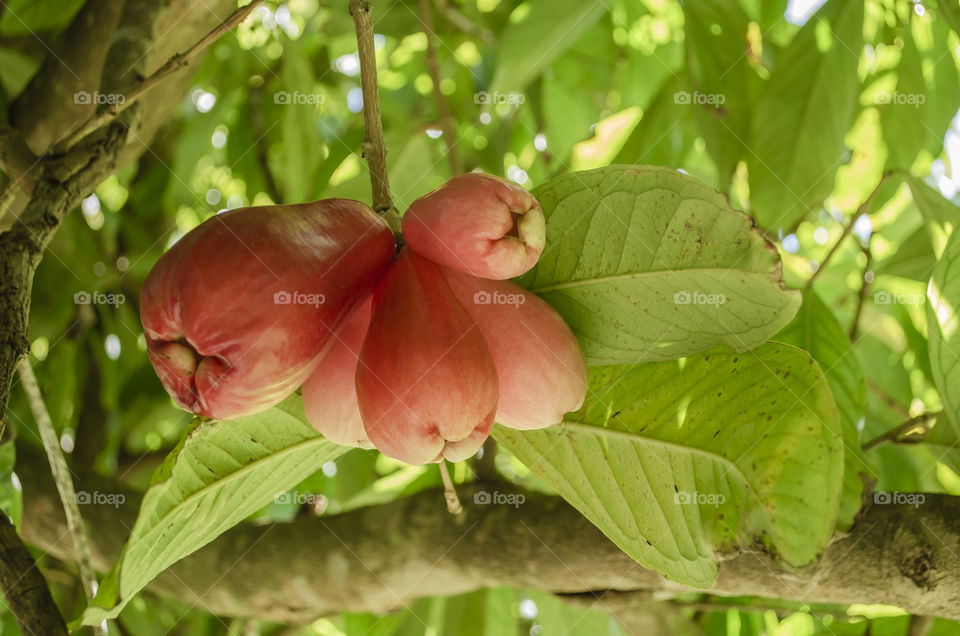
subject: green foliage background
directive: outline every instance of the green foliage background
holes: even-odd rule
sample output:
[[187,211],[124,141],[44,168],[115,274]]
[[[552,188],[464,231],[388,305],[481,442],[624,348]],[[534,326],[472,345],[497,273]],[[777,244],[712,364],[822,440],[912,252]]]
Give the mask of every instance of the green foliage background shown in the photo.
[[[864,477],[877,491],[960,493],[960,382],[957,375],[960,240],[957,235],[960,146],[959,10],[947,0],[916,3],[902,0],[828,1],[801,26],[784,18],[787,0],[610,0],[470,0],[449,4],[476,28],[466,33],[442,13],[435,16],[442,91],[456,118],[456,146],[466,170],[479,169],[537,188],[555,237],[541,265],[521,282],[554,303],[576,330],[593,363],[629,365],[632,393],[621,387],[615,398],[647,419],[615,423],[592,401],[570,420],[581,469],[601,471],[612,453],[650,453],[638,463],[652,462],[666,439],[688,449],[711,446],[693,435],[677,440],[658,417],[680,398],[643,392],[653,382],[692,382],[696,368],[727,375],[726,348],[711,361],[704,352],[719,345],[758,350],[744,359],[789,365],[809,352],[817,367],[792,380],[814,392],[808,409],[833,440],[799,459],[837,472],[822,511],[824,528],[807,536],[771,536],[787,563],[804,564],[815,556],[835,522],[843,529],[859,509]],[[362,128],[354,28],[344,5],[293,0],[261,11],[210,48],[177,114],[138,163],[110,177],[60,229],[36,275],[30,322],[32,361],[57,427],[75,462],[141,486],[187,432],[191,419],[171,403],[149,365],[137,314],[138,287],[165,247],[222,208],[340,196],[370,201],[369,175],[359,154]],[[425,61],[426,41],[416,2],[375,2],[379,74],[392,192],[400,210],[451,176]],[[576,611],[536,591],[491,590],[451,599],[425,599],[406,613],[386,619],[348,615],[310,627],[304,634],[523,634],[537,623],[545,633],[620,633],[607,616]],[[680,284],[653,261],[623,264],[646,247],[627,244],[592,251],[590,236],[563,216],[562,201],[583,191],[609,193],[602,168],[611,164],[662,165],[623,189],[640,201],[647,192],[672,191],[681,202],[700,201],[687,241],[665,257],[670,272],[691,270]],[[278,487],[327,496],[327,515],[439,485],[434,469],[405,466],[357,449],[328,464],[338,451],[320,453],[306,480],[294,469]],[[16,43],[31,30],[55,38],[83,2],[13,1],[0,20],[0,78],[4,105],[14,99],[40,62]],[[645,565],[709,585],[715,550],[779,525],[775,518],[722,527],[704,507],[678,523],[685,530],[684,569],[646,561],[638,546],[617,543]],[[527,435],[498,431],[500,470],[522,485],[559,492],[577,506],[577,496],[562,486],[572,462],[545,432]],[[755,338],[740,345],[709,334],[716,317],[689,313],[669,350],[636,345],[673,320],[673,292],[688,288],[714,292],[729,269],[742,270],[741,287],[727,286],[729,318],[749,321]],[[773,612],[717,611],[689,617],[710,634],[864,634],[869,621],[842,622],[801,609],[782,621]],[[181,633],[221,633],[219,619],[141,594],[119,616],[125,627],[170,623],[186,611]],[[755,364],[737,402],[713,403],[705,394],[700,409],[724,427],[749,428],[736,417],[758,398],[766,371]],[[605,530],[641,516],[631,507],[666,501],[652,485],[649,493],[626,494],[585,514]],[[927,441],[860,448],[916,415],[943,411]],[[734,471],[736,477],[715,486],[730,494],[733,515],[765,501],[747,486],[755,476]],[[38,440],[24,395],[15,390],[9,410],[23,444]],[[265,496],[248,514],[255,519],[290,520],[299,509]],[[709,462],[670,458],[678,476],[700,476],[731,460],[714,451]],[[2,455],[0,503],[16,517],[18,487]],[[633,208],[616,203],[588,217],[613,233]],[[622,275],[636,280],[596,290],[617,248]],[[873,633],[906,634],[906,616],[872,619]],[[74,303],[76,293],[117,294],[125,301],[115,305]],[[710,232],[713,223],[750,243],[741,253]],[[289,434],[303,444],[326,445],[290,423]],[[599,328],[574,306],[589,307],[611,323]],[[840,245],[811,287],[806,285],[838,240]],[[594,374],[595,384],[621,370],[611,365]],[[586,281],[576,291],[551,289],[572,280]],[[756,227],[730,209],[724,200],[753,217]],[[874,616],[879,610],[860,608],[854,616]],[[957,629],[943,622],[932,634]],[[786,413],[801,426],[805,414]],[[431,617],[426,627],[412,615]]]

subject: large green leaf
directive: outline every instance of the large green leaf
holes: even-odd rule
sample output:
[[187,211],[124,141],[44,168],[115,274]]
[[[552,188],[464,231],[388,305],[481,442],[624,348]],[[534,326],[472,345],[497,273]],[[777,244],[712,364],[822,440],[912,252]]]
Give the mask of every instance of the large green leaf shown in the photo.
[[821,367],[837,406],[843,434],[844,454],[844,480],[838,520],[838,526],[843,530],[848,529],[860,508],[863,485],[861,475],[873,476],[873,469],[867,462],[861,450],[858,429],[866,416],[867,404],[867,391],[866,380],[850,341],[834,314],[818,295],[813,290],[805,292],[803,304],[793,322],[777,335],[776,339],[799,347],[809,352]]
[[175,562],[200,548],[321,468],[323,464],[349,450],[323,438],[306,421],[300,397],[295,395],[276,407],[255,415],[231,421],[212,421],[198,424],[169,456],[154,476],[152,485],[143,498],[139,514],[120,560],[103,583],[97,596],[82,618],[85,624],[92,625],[116,616],[128,601],[158,574]]
[[584,2],[580,0],[531,0],[518,10],[527,12],[522,18],[509,24],[502,33],[499,44],[496,70],[490,88],[490,92],[504,92],[521,91],[557,58],[570,48],[579,36],[600,18],[607,9],[603,2]]
[[844,156],[844,137],[854,120],[860,89],[858,61],[862,46],[863,3],[843,0],[830,0],[800,30],[780,57],[757,106],[753,123],[752,152],[748,153],[751,206],[753,214],[761,226],[773,230],[792,227],[809,210],[823,201],[833,189],[834,176]]
[[615,166],[564,175],[534,189],[547,217],[547,246],[537,266],[520,280],[522,284],[544,298],[560,312],[577,335],[589,360],[597,365],[671,359],[725,345],[739,352],[760,345],[789,322],[802,302],[798,292],[786,290],[780,281],[780,263],[776,250],[754,230],[750,218],[731,209],[724,196],[695,179],[671,169],[646,166]]
[[537,431],[517,431],[497,426],[494,437],[578,509],[633,559],[673,580],[697,587],[711,586],[717,571],[715,552],[761,542],[787,566],[803,566],[812,562],[828,542],[834,527],[842,482],[843,460],[838,413],[825,378],[809,354],[788,345],[771,343],[745,354],[716,351],[676,361],[629,366],[592,368],[587,401],[581,411],[568,415],[564,425]]
[[941,395],[944,411],[955,429],[960,433],[960,318],[957,313],[960,308],[960,232],[954,230],[940,261],[935,268],[928,286],[927,318],[930,360],[935,383]]

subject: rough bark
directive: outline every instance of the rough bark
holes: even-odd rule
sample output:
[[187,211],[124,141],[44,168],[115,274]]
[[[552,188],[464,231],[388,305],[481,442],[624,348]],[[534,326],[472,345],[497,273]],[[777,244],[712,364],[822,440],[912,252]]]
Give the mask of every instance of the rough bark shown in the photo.
[[31,555],[23,544],[7,516],[0,510],[0,587],[4,592],[6,603],[16,618],[22,632],[29,635],[38,634],[55,636],[68,634],[66,626],[59,612],[49,610],[56,607],[45,582]]
[[[300,517],[294,523],[262,526],[240,525],[169,569],[148,587],[154,593],[193,604],[220,615],[249,616],[282,621],[300,621],[345,610],[384,612],[423,596],[456,594],[490,586],[532,587],[558,593],[607,597],[621,608],[626,593],[634,593],[639,602],[691,591],[637,565],[570,506],[558,498],[526,493],[527,501],[518,507],[473,504],[473,492],[482,485],[461,488],[466,513],[454,519],[445,511],[442,493],[432,490],[395,502],[330,517]],[[746,595],[838,604],[886,602],[916,614],[960,618],[960,498],[928,494],[923,506],[885,505],[873,506],[851,532],[829,545],[818,565],[806,576],[784,573],[767,554],[747,550],[724,558],[711,593],[726,596]],[[69,544],[58,540],[66,525],[51,481],[34,455],[22,449],[18,470],[24,485],[24,539],[66,561],[74,559]],[[136,515],[140,495],[113,481],[91,476],[80,481],[78,490],[126,495],[123,506],[86,506],[84,513],[94,532],[92,549],[95,567],[106,570],[116,560]]]

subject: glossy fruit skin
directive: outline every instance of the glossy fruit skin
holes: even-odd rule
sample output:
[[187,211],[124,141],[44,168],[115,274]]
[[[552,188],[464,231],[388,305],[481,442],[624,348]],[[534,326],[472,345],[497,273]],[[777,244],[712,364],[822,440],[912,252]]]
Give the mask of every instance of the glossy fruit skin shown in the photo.
[[443,267],[443,273],[454,294],[478,325],[486,340],[497,370],[499,385],[499,396],[496,421],[502,425],[521,430],[544,428],[561,422],[566,413],[579,409],[585,398],[588,382],[588,370],[586,360],[573,332],[553,307],[540,298],[510,281],[496,281],[480,279]]
[[141,291],[141,315],[150,359],[166,390],[181,407],[205,418],[232,419],[256,413],[276,404],[296,389],[315,367],[339,323],[360,297],[371,289],[395,256],[394,237],[382,219],[363,203],[344,199],[329,199],[311,203],[236,209],[210,218],[182,238],[157,261]]
[[332,441],[344,445],[370,449],[374,446],[366,436],[358,404],[355,381],[360,351],[369,326],[372,312],[372,295],[367,295],[344,320],[340,328],[320,362],[303,385],[302,394],[307,419],[316,430]]
[[481,278],[504,279],[515,277],[529,270],[537,261],[545,245],[545,219],[539,204],[527,190],[503,179],[479,173],[469,173],[452,178],[439,188],[414,201],[402,218],[402,233],[409,248],[434,262]]
[[368,438],[383,454],[411,464],[423,464],[442,460],[461,461],[473,455],[482,445],[491,430],[497,403],[498,388],[496,370],[485,340],[471,317],[455,298],[437,265],[405,248],[374,290],[373,315],[361,352],[355,380],[360,410]]

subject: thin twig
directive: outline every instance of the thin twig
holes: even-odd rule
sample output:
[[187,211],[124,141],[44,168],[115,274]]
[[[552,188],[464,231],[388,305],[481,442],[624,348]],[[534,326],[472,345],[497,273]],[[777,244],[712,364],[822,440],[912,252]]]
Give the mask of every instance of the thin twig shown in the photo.
[[390,193],[386,162],[387,147],[384,140],[379,97],[371,2],[367,0],[350,0],[349,11],[355,22],[360,66],[364,121],[364,138],[362,144],[362,153],[368,164],[371,178],[373,208],[382,215],[395,234],[399,236],[399,216],[393,204]]
[[58,150],[68,148],[92,132],[107,124],[132,105],[149,90],[187,64],[197,54],[245,19],[264,0],[252,0],[247,6],[237,9],[234,13],[186,51],[173,56],[153,73],[120,99],[96,113],[62,143],[58,145]]
[[[88,602],[96,594],[97,582],[91,563],[91,556],[88,536],[80,514],[72,479],[55,430],[32,369],[29,364],[29,360],[25,358],[18,363],[17,369],[32,412],[36,421],[44,447],[66,516],[68,528],[76,554],[82,587]],[[94,632],[106,634],[97,627]]]
[[926,412],[911,418],[894,428],[862,445],[862,450],[866,452],[885,442],[910,444],[920,442],[931,429],[930,422],[937,419],[942,414],[941,410],[936,412]]
[[893,410],[908,418],[909,416],[909,410],[900,403],[881,387],[869,379],[867,379],[867,384],[868,390],[872,391],[884,403]]
[[868,280],[872,261],[872,254],[869,245],[863,248],[863,251],[866,256],[866,262],[864,267],[861,286],[859,291],[856,309],[850,329],[849,337],[852,342],[856,342],[860,318],[867,296],[870,284]]
[[887,180],[894,173],[891,171],[886,171],[882,176],[878,183],[873,190],[858,208],[842,231],[841,235],[831,248],[817,269],[811,276],[807,283],[807,288],[811,287],[814,281],[817,277],[826,267],[828,263],[852,231],[857,221],[862,215],[870,213],[870,206],[873,200]]
[[446,502],[448,512],[453,515],[458,515],[462,513],[463,509],[456,492],[455,487],[449,474],[446,461],[442,459],[439,464],[439,468],[444,486],[444,495]]
[[430,0],[419,0],[420,19],[423,24],[425,34],[427,39],[426,64],[433,83],[433,92],[436,103],[443,136],[447,150],[447,156],[452,175],[459,175],[462,171],[462,166],[457,146],[457,127],[447,99],[440,89],[441,78],[438,60],[434,41],[435,37],[432,14],[430,6]]
[[263,118],[262,105],[263,85],[250,89],[249,95],[250,113],[250,121],[256,141],[255,146],[255,151],[258,163],[264,179],[264,184],[268,194],[274,203],[281,204],[283,200],[269,165],[266,141],[266,133]]

